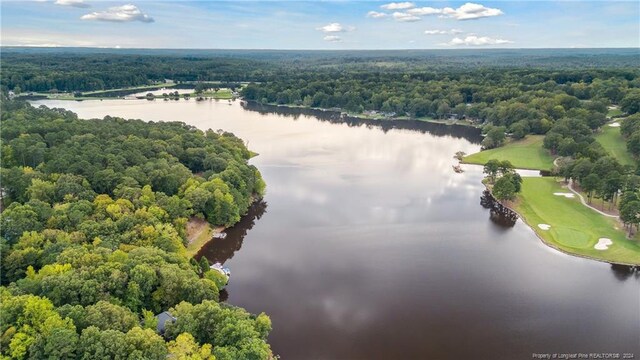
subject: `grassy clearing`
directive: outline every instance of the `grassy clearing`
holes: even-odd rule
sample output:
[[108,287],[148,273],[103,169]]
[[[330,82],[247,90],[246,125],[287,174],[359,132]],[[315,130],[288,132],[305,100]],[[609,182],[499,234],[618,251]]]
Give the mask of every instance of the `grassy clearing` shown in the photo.
[[[555,178],[524,178],[522,191],[514,206],[523,219],[548,245],[568,253],[621,264],[640,264],[640,241],[626,239],[626,233],[615,219],[605,217],[583,205],[578,198],[567,198],[552,194],[556,192],[569,192]],[[606,251],[593,249],[600,238],[610,238],[613,242]],[[551,225],[550,229],[545,231],[539,228],[537,224],[546,224]]]
[[217,91],[206,91],[198,95],[194,93],[190,95],[193,97],[201,96],[209,98],[218,99],[232,99],[233,97],[232,91],[229,89],[221,89]]
[[619,127],[612,127],[607,125],[602,127],[602,131],[596,136],[596,140],[611,154],[623,165],[633,165],[636,163],[626,148],[626,143],[621,134]]
[[616,117],[624,114],[624,112],[617,108],[612,108],[614,109],[609,109],[606,116],[609,117]]
[[[194,92],[186,94],[179,94],[181,99],[187,94],[190,98],[196,98],[200,97],[216,99],[221,100],[228,100],[233,99],[233,92],[229,89],[221,89],[217,91],[207,91],[197,94]],[[166,98],[161,94],[154,95],[154,99],[162,99]],[[146,95],[138,96],[138,99],[147,99]],[[172,97],[166,97],[170,99]]]
[[490,159],[496,159],[501,161],[506,160],[510,161],[516,168],[539,170],[551,170],[553,167],[553,158],[549,152],[542,147],[544,136],[540,135],[529,135],[524,139],[516,141],[512,141],[501,147],[483,151],[463,157],[463,163],[476,164],[485,165]]
[[[389,119],[392,120],[414,120],[428,122],[449,125],[477,126],[470,121],[463,119],[459,119],[454,120],[448,119],[438,119],[427,116],[423,117],[397,116]],[[363,116],[358,115],[359,118]]]
[[213,239],[213,235],[224,230],[224,227],[214,228],[205,220],[193,217],[187,224],[187,234],[188,244],[186,248],[186,252],[189,257],[194,257],[204,245]]

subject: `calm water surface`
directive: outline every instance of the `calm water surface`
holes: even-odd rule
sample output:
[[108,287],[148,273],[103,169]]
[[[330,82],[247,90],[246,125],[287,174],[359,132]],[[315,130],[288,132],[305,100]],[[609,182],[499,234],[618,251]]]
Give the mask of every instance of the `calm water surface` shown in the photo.
[[480,203],[483,190],[481,168],[468,165],[463,175],[452,172],[453,154],[460,150],[469,153],[479,149],[477,130],[413,122],[339,122],[335,116],[306,114],[224,102],[114,100],[74,102],[54,101],[34,102],[72,110],[85,119],[108,115],[156,121],[179,120],[203,129],[223,129],[235,133],[260,155],[251,161],[260,169],[268,185],[266,197],[236,227],[229,229],[227,239],[213,241],[201,252],[209,258],[226,262],[234,274],[226,292],[230,303],[270,315],[275,327],[269,338],[275,352],[286,359],[532,359],[532,353],[629,352],[640,358],[640,278],[625,268],[567,256],[543,245],[529,228],[518,220],[513,226],[492,216]]

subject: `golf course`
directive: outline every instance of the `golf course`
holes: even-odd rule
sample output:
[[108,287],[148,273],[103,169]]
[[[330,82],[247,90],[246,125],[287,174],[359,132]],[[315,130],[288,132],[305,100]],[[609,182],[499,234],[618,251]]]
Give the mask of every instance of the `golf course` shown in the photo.
[[561,181],[551,177],[531,178],[523,178],[522,191],[511,206],[546,244],[559,250],[571,254],[613,263],[632,265],[640,265],[640,241],[633,239],[627,239],[626,233],[618,219],[606,217],[589,208],[581,203],[579,198],[575,196],[565,187]]
[[622,137],[619,126],[615,126],[616,122],[605,125],[602,130],[595,138],[603,147],[623,165],[632,165],[635,163],[629,152],[627,151],[625,139]]
[[515,141],[511,141],[500,147],[482,151],[464,157],[462,163],[483,165],[487,163],[490,159],[494,159],[502,161],[506,160],[510,161],[515,168],[537,170],[551,170],[553,167],[553,158],[549,151],[543,148],[544,135],[530,135],[523,139]]

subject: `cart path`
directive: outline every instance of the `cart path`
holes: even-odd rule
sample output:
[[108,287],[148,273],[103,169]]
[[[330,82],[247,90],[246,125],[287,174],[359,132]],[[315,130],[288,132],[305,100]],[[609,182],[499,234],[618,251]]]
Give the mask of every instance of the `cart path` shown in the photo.
[[580,200],[583,205],[590,208],[595,211],[604,216],[612,218],[619,219],[619,216],[608,214],[592,206],[587,203],[582,195],[578,192],[573,189],[572,186],[573,181],[568,182],[568,189],[579,197]]

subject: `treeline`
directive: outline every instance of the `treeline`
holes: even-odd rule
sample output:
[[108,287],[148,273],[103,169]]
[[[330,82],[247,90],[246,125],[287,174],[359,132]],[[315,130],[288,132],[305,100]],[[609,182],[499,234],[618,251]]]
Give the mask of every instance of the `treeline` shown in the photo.
[[309,73],[259,84],[251,84],[241,91],[245,99],[265,103],[287,104],[323,108],[335,108],[355,113],[367,111],[377,111],[398,116],[445,118],[453,117],[470,119],[478,123],[490,123],[496,126],[504,126],[504,130],[519,139],[529,133],[546,134],[557,120],[565,118],[578,118],[593,129],[604,123],[608,105],[620,104],[626,112],[632,108],[634,90],[640,88],[640,72],[636,69],[577,70],[555,71],[540,69],[512,69],[488,68],[480,71],[456,70],[435,72],[394,73],[378,72],[358,73],[346,72],[335,78],[321,73]]
[[[640,157],[640,113],[628,117],[623,121],[621,123],[621,133],[626,140],[626,146],[628,151],[637,158]],[[640,99],[638,99],[638,106],[640,106]]]
[[563,176],[567,182],[571,180],[579,184],[581,190],[587,194],[587,201],[591,202],[594,197],[602,200],[603,204],[607,203],[609,211],[616,205],[620,214],[620,218],[631,231],[633,226],[637,227],[640,223],[640,187],[640,179],[635,168],[630,166],[623,166],[613,157],[604,155],[594,160],[588,157],[570,158],[563,159],[556,170],[557,174]]
[[[593,137],[594,131],[576,119],[563,119],[552,128],[544,139],[544,146],[552,152],[563,157],[559,158],[555,173],[564,177],[566,181],[573,180],[586,193],[588,202],[595,198],[601,199],[603,204],[608,203],[609,211],[616,205],[621,219],[628,227],[630,231],[640,224],[640,178],[637,166],[621,165],[616,158],[611,156]],[[622,121],[622,134],[627,137],[628,150],[637,158],[638,154],[634,148],[635,139],[640,139],[640,113],[630,116]]]
[[168,79],[178,82],[211,81],[236,82],[245,81],[264,81],[267,75],[273,72],[274,65],[257,60],[213,57],[190,57],[100,54],[28,54],[8,52],[4,53],[0,69],[4,75],[0,80],[0,85],[6,90],[11,90],[17,93],[24,92],[78,92],[113,89],[161,83]]
[[[73,113],[59,109],[34,108],[24,103],[4,100],[2,111],[2,163],[3,211],[0,216],[1,278],[3,286],[0,290],[0,354],[18,359],[65,358],[70,359],[159,359],[174,358],[205,359],[266,359],[272,356],[266,338],[271,326],[267,315],[251,315],[244,310],[217,302],[219,291],[227,281],[217,272],[209,269],[206,261],[199,263],[185,255],[186,225],[189,216],[200,216],[217,225],[232,225],[246,211],[253,198],[264,192],[264,184],[256,168],[246,163],[251,155],[240,139],[228,133],[198,130],[182,123],[147,123],[108,117],[103,120],[79,120]],[[168,310],[178,321],[167,324],[165,334],[157,334],[155,314]]]
[[433,73],[457,74],[463,69],[478,75],[488,69],[512,70],[517,69],[542,69],[555,72],[554,81],[561,83],[580,82],[574,78],[587,69],[636,69],[638,65],[638,51],[634,49],[474,50],[372,51],[286,51],[264,50],[146,50],[124,49],[115,50],[103,49],[29,49],[4,47],[0,69],[4,75],[0,80],[3,89],[16,92],[35,91],[41,92],[52,91],[79,92],[122,88],[164,82],[166,78],[179,82],[212,81],[235,82],[247,81],[260,83],[281,81],[288,78],[310,81],[319,74],[326,79],[341,79],[346,74],[356,74],[366,77],[378,74],[416,74],[420,76]]
[[[555,173],[564,177],[566,181],[573,180],[587,195],[587,199],[590,203],[593,198],[598,198],[607,203],[610,210],[617,205],[621,219],[631,229],[640,223],[640,219],[635,215],[640,214],[640,179],[637,166],[622,166],[616,158],[611,156],[594,137],[605,123],[604,108],[597,109],[595,100],[586,102],[588,109],[578,103],[561,118],[551,125],[544,138],[543,146],[553,154],[559,156]],[[627,142],[627,150],[637,159],[640,154],[640,116],[639,112],[640,89],[634,87],[628,89],[622,94],[618,103],[621,110],[630,115],[621,121],[621,131]],[[602,107],[606,98],[598,106]]]

